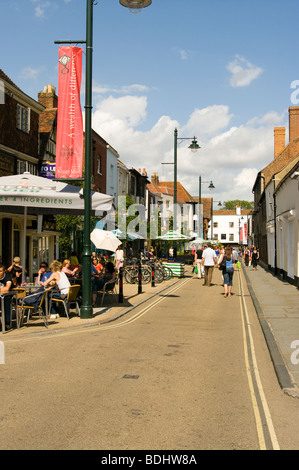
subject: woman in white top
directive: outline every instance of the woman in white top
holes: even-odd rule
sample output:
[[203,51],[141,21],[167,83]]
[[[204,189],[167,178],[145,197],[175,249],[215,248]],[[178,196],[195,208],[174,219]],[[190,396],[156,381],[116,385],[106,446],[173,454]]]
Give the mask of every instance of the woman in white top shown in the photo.
[[[52,272],[51,276],[44,282],[39,283],[46,287],[49,285],[57,285],[60,292],[56,293],[54,292],[52,296],[52,300],[55,300],[55,298],[64,298],[68,295],[69,287],[71,286],[68,278],[66,274],[61,271],[62,265],[58,260],[55,260],[51,263],[50,268]],[[52,302],[51,314],[56,312]]]
[[119,247],[118,247],[115,253],[114,264],[115,262],[115,267],[118,273],[120,267],[123,267],[124,261],[124,254],[123,250]]

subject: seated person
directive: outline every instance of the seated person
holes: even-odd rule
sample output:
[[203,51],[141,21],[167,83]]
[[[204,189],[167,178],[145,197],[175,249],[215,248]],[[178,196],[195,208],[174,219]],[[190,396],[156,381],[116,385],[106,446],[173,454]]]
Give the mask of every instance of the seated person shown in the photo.
[[36,281],[37,284],[43,283],[44,282],[50,277],[52,273],[49,271],[48,270],[48,263],[46,262],[41,262],[40,267]]
[[[52,272],[51,276],[45,281],[40,284],[47,288],[50,285],[57,285],[59,292],[53,292],[52,296],[52,300],[55,301],[55,298],[63,299],[67,297],[69,289],[71,285],[65,273],[61,271],[62,265],[58,260],[55,260],[51,263],[50,268]],[[51,315],[57,313],[55,308],[52,302]]]
[[16,287],[20,285],[21,285],[22,279],[22,274],[23,268],[24,267],[20,266],[20,257],[16,256],[18,257],[14,257],[12,265],[8,268],[7,267],[7,272],[11,274],[14,279],[14,286]]
[[148,260],[154,260],[155,258],[155,252],[153,247],[151,247],[148,253]]
[[79,271],[79,267],[78,266],[73,269],[74,270],[70,269],[71,264],[70,260],[66,259],[67,260],[64,260],[62,265],[62,269],[61,271],[65,273],[68,276],[73,276]]
[[110,281],[116,281],[116,274],[114,266],[115,265],[111,262],[107,262],[104,271],[101,273],[99,277],[95,277],[92,281],[92,290],[93,302],[93,306],[95,306],[97,295],[97,291],[103,288],[106,283]]
[[71,253],[70,262],[70,269],[72,270],[76,268],[77,267],[79,272],[80,270],[81,272],[81,266],[80,266],[76,251],[74,251]]
[[[7,293],[11,290],[12,286],[11,275],[6,270],[4,265],[0,263],[0,295],[4,293]],[[7,330],[11,329],[11,305],[12,297],[10,296],[5,296],[4,300],[5,320],[5,329]]]
[[98,274],[99,273],[103,270],[103,266],[99,261],[98,263],[98,259],[95,257],[93,257],[92,260],[92,264],[95,268]]
[[21,285],[22,281],[22,267],[18,266],[14,266],[11,271],[11,281],[12,279],[13,288],[17,288]]

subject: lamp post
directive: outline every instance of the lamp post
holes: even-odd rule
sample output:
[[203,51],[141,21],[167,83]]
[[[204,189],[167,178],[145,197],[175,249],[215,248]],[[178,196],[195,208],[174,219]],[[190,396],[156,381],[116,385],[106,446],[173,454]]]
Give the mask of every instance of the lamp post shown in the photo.
[[[200,175],[199,177],[199,205],[198,228],[198,236],[204,238],[203,235],[203,214],[199,213],[201,212],[201,198],[202,200],[201,194],[201,190],[202,184],[209,184],[208,188],[211,191],[216,188],[215,187],[212,181],[202,181],[202,179]],[[200,222],[200,217],[202,214],[201,221],[201,225]],[[200,227],[202,227],[202,231],[201,232]]]
[[[214,200],[212,197],[211,206],[211,241],[213,241],[213,222],[214,224],[213,219],[214,215],[213,206],[214,203],[218,202],[218,206],[221,207],[222,205],[221,201]],[[212,190],[214,187],[213,185],[213,187]],[[211,183],[212,185],[212,182]]]
[[[82,259],[83,257],[82,270],[83,273],[82,282],[83,287],[81,313],[80,317],[84,319],[92,317],[93,311],[91,300],[91,243],[90,236],[91,196],[91,142],[92,120],[92,64],[93,42],[93,6],[97,4],[97,0],[86,0],[86,40],[72,41],[55,41],[55,43],[74,44],[86,44],[86,76],[85,99],[85,163],[84,186],[84,221],[83,246]],[[119,3],[133,12],[139,11],[152,4],[152,0],[119,0]]]
[[[177,207],[177,158],[178,136],[178,132],[177,128],[175,128],[174,133],[174,197],[173,202],[174,206],[173,215],[173,227],[174,231],[176,230],[177,222],[177,215],[176,211]],[[192,140],[192,143],[191,143],[188,148],[192,150],[191,151],[195,153],[200,147],[197,142],[195,135],[193,138],[187,137],[189,138],[183,138],[179,137],[180,141],[187,140]]]

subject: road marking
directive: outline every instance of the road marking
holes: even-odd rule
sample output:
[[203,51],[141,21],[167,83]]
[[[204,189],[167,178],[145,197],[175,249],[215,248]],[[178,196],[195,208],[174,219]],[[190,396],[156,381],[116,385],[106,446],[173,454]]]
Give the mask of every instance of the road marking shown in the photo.
[[121,323],[108,325],[101,327],[101,330],[106,330],[128,325],[128,324],[132,323],[143,316],[144,315],[159,303],[165,300],[168,296],[174,292],[179,289],[191,280],[193,278],[189,278],[181,283],[177,286],[163,295],[162,298],[160,298],[154,301],[148,306],[143,309],[132,317],[128,319],[122,321]]
[[242,323],[243,336],[245,360],[247,374],[252,403],[255,417],[260,449],[261,450],[280,450],[279,444],[277,439],[269,409],[261,381],[257,363],[253,338],[250,324],[248,314],[241,276],[241,271],[239,271],[239,275],[240,307]]

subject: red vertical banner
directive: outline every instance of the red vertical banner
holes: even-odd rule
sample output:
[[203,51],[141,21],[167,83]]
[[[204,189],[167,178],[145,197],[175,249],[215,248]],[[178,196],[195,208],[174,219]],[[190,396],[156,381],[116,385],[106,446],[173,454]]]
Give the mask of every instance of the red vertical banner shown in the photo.
[[82,55],[83,49],[76,47],[59,47],[59,54],[58,101],[57,135],[56,148],[56,166],[55,177],[60,179],[77,178],[82,178],[83,154],[83,124],[80,100],[80,94],[82,71]]
[[247,227],[247,223],[244,223],[244,241],[247,241],[248,233],[247,234],[248,229]]

